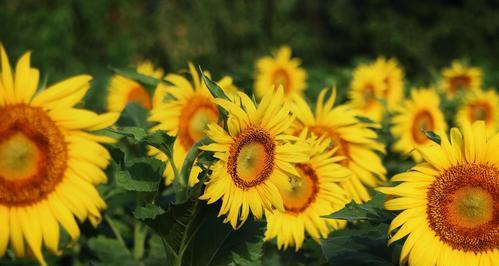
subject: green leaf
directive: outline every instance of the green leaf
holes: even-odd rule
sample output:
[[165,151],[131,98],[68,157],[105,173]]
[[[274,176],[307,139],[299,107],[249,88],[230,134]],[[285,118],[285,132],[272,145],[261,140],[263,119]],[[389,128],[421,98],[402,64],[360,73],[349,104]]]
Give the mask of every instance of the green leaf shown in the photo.
[[156,192],[162,179],[162,175],[165,167],[163,162],[154,158],[148,157],[150,158],[143,158],[130,161],[126,163],[126,170],[121,170],[117,171],[116,176],[116,180],[117,186],[129,191],[152,192]]
[[93,251],[99,260],[99,263],[95,263],[96,265],[123,266],[138,266],[143,265],[142,263],[135,261],[130,251],[117,240],[108,238],[102,235],[95,238],[89,239],[88,244],[89,248]]
[[156,87],[160,81],[160,80],[155,78],[138,73],[135,69],[129,68],[121,68],[109,67],[111,70],[117,74],[121,75],[128,78],[139,82],[145,85],[152,87]]
[[432,131],[427,131],[423,129],[422,130],[426,136],[428,138],[434,142],[440,145],[441,143],[441,137],[437,134]]
[[349,203],[342,209],[330,215],[324,216],[326,218],[347,220],[348,221],[352,221],[367,220],[377,222],[385,222],[389,221],[393,219],[395,215],[391,212],[384,210],[384,202],[385,196],[381,193],[376,192],[371,200],[363,204],[358,204],[353,201]]
[[137,207],[133,213],[135,218],[141,220],[150,219],[154,219],[158,216],[164,214],[165,212],[162,208],[154,204],[150,203],[148,205],[142,206]]
[[139,104],[135,102],[131,102],[126,105],[117,124],[121,126],[148,128],[150,124],[147,119],[149,114],[148,110]]
[[207,87],[211,93],[215,98],[220,98],[228,100],[228,98],[224,92],[218,85],[216,82],[212,81],[209,77],[204,74],[204,72],[200,66],[198,66],[200,72],[202,76],[202,78]]
[[390,266],[397,264],[398,260],[398,255],[395,251],[395,246],[387,247],[387,242],[388,238],[386,234],[388,228],[388,224],[379,224],[374,226],[367,222],[362,222],[352,228],[332,232],[327,239],[322,241],[322,249],[330,265],[359,265]]

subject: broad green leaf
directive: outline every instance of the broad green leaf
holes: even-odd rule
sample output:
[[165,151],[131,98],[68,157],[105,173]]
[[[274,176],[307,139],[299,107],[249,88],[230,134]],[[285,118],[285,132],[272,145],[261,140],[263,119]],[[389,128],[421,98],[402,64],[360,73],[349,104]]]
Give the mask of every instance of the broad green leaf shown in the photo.
[[152,158],[144,158],[142,159],[137,159],[126,163],[126,169],[117,171],[116,176],[116,182],[118,186],[126,190],[132,191],[147,192],[155,192],[158,190],[164,169],[164,164],[162,161]]
[[358,204],[353,201],[349,203],[342,209],[330,215],[324,216],[326,218],[347,220],[348,221],[352,221],[367,220],[377,222],[385,222],[389,221],[394,218],[394,213],[384,210],[384,207],[383,207],[385,196],[381,193],[376,192],[371,200],[366,203],[362,204]]
[[100,235],[99,237],[93,238],[88,241],[88,245],[90,249],[94,252],[96,256],[99,260],[99,262],[94,262],[94,265],[99,265],[106,266],[104,265],[115,266],[140,266],[144,264],[136,261],[135,261],[130,251],[117,240],[113,239]]
[[136,127],[147,128],[151,125],[148,121],[148,110],[143,107],[137,103],[134,102],[127,104],[123,110],[119,120],[118,120],[117,124],[121,126]]
[[153,219],[160,215],[164,214],[165,212],[162,208],[158,206],[151,203],[148,204],[144,206],[141,206],[137,207],[133,213],[135,218],[141,220],[149,219]]

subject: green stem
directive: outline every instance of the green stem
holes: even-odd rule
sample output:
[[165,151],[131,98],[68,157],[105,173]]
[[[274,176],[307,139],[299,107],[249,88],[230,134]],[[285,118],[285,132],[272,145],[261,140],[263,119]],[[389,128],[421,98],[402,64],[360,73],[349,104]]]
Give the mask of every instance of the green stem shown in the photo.
[[111,229],[116,237],[117,240],[125,247],[126,247],[126,245],[121,235],[121,234],[117,228],[115,223],[114,222],[108,215],[104,215],[104,218],[109,225]]
[[[197,215],[198,211],[198,209],[199,201],[195,201],[193,208],[193,212],[192,213],[191,218],[186,226],[186,228],[181,241],[178,255],[175,259],[174,265],[179,266],[183,265],[182,264],[183,256],[192,238],[188,238],[188,233]],[[196,235],[194,231],[192,235]]]
[[135,221],[134,228],[134,244],[133,255],[135,259],[139,260],[143,257],[144,253],[145,239],[146,239],[147,231],[147,227],[142,224],[141,222],[137,221]]

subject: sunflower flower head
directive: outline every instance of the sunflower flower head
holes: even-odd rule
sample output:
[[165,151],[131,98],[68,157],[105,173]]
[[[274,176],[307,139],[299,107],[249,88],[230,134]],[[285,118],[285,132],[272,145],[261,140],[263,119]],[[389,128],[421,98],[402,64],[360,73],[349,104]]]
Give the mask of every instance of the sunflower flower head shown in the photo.
[[473,122],[481,120],[485,122],[486,129],[489,135],[495,134],[499,127],[499,97],[493,88],[486,91],[476,90],[466,94],[460,107],[459,108],[455,119],[458,125],[462,126],[466,123],[472,124]]
[[373,63],[375,68],[377,68],[380,73],[383,77],[384,88],[380,99],[384,99],[387,103],[388,108],[392,109],[396,107],[403,98],[404,82],[404,75],[402,69],[395,58],[385,59],[384,57],[380,57]]
[[401,183],[394,187],[377,188],[389,196],[385,203],[386,209],[400,212],[390,225],[389,231],[394,233],[390,238],[389,243],[405,238],[400,257],[400,264],[421,265],[497,265],[499,256],[499,227],[497,223],[499,219],[499,181],[499,133],[488,138],[484,121],[479,121],[471,125],[465,123],[461,130],[452,127],[449,138],[443,131],[440,132],[441,144],[421,147],[417,149],[424,160],[408,171],[394,176],[391,181]]
[[110,159],[109,152],[98,143],[114,141],[106,137],[94,135],[91,131],[102,129],[112,125],[119,117],[119,113],[108,113],[100,115],[90,111],[73,107],[84,97],[89,88],[91,77],[86,75],[77,76],[67,79],[38,92],[39,78],[39,71],[30,66],[30,53],[25,53],[19,60],[13,72],[4,48],[0,44],[0,58],[1,62],[0,77],[0,238],[0,258],[4,255],[9,245],[16,257],[33,256],[42,265],[46,265],[42,252],[42,245],[55,254],[60,254],[59,245],[60,224],[74,242],[78,238],[80,233],[77,221],[82,222],[88,219],[95,227],[101,220],[100,212],[106,205],[94,186],[106,182],[107,178],[103,171]]
[[440,109],[440,102],[438,94],[432,88],[412,89],[410,99],[405,100],[398,109],[392,120],[393,125],[390,132],[398,139],[393,146],[394,151],[402,153],[410,153],[415,161],[420,161],[421,157],[419,153],[415,152],[415,148],[430,144],[433,142],[426,136],[425,131],[431,131],[438,132],[442,130],[446,130],[447,126],[444,115]]
[[[172,136],[177,136],[174,146],[174,163],[177,167],[181,166],[187,153],[194,143],[206,136],[205,130],[208,124],[214,122],[218,122],[218,110],[216,104],[212,95],[202,80],[192,63],[188,63],[189,71],[193,81],[190,81],[181,75],[172,73],[167,75],[164,79],[168,84],[161,83],[155,90],[154,101],[154,106],[150,113],[149,120],[158,123],[150,129],[153,131],[161,130]],[[232,82],[231,77],[224,77],[218,84],[228,95],[232,95],[237,92],[237,88]],[[201,171],[200,166],[194,166],[191,171],[189,181],[190,186],[195,184],[199,181],[197,177]],[[171,184],[174,178],[174,172],[170,162],[165,170],[166,184]],[[160,153],[155,149],[151,147],[150,155],[155,155],[159,160],[167,161],[166,155]]]
[[480,68],[474,67],[469,67],[458,62],[459,61],[454,61],[450,67],[442,70],[442,87],[448,98],[452,98],[461,91],[467,91],[480,90],[482,83],[482,72]]
[[361,115],[367,117],[372,120],[378,122],[381,120],[384,114],[385,108],[381,100],[384,95],[386,86],[385,79],[381,68],[374,64],[359,65],[353,72],[353,77],[350,86],[349,95],[350,101],[350,105],[361,113]]
[[[125,108],[127,104],[134,102],[137,103],[146,109],[151,109],[153,104],[151,95],[146,88],[139,83],[133,80],[117,74],[111,77],[108,88],[107,105],[107,110],[114,112],[120,112]],[[138,64],[136,71],[143,75],[159,79],[163,76],[163,70],[160,68],[155,69],[152,63],[148,61],[145,61]]]
[[302,95],[302,94],[306,87],[306,82],[307,74],[305,70],[300,67],[301,62],[300,59],[291,57],[291,49],[287,46],[283,46],[275,53],[273,57],[266,56],[258,60],[256,64],[256,69],[254,90],[257,97],[262,97],[272,86],[275,88],[282,86],[284,90],[285,99],[289,99],[296,95]]
[[277,244],[280,249],[294,246],[296,250],[300,249],[303,243],[306,231],[317,243],[322,238],[326,238],[331,230],[342,228],[346,225],[346,221],[323,218],[322,216],[327,215],[342,209],[349,200],[348,193],[339,185],[351,176],[351,171],[339,163],[346,158],[335,154],[339,147],[331,149],[331,139],[323,137],[319,138],[315,136],[307,138],[308,130],[304,129],[299,138],[307,142],[311,148],[310,160],[305,163],[299,163],[295,166],[299,174],[291,179],[291,190],[280,188],[285,211],[266,211],[267,229],[265,233],[265,240],[277,239]]
[[379,154],[384,152],[384,145],[377,141],[377,133],[372,129],[378,125],[371,123],[365,123],[359,119],[359,112],[348,105],[344,105],[334,106],[336,95],[335,89],[330,97],[325,97],[329,90],[325,89],[320,92],[314,113],[303,98],[295,98],[292,106],[293,112],[296,116],[296,120],[292,127],[294,133],[297,135],[306,127],[317,136],[326,136],[338,149],[336,154],[347,158],[340,163],[352,171],[352,177],[341,183],[341,185],[347,192],[351,198],[357,202],[364,202],[371,199],[366,187],[375,187],[386,180],[386,170],[383,165]]
[[257,106],[247,95],[240,93],[238,97],[232,100],[216,99],[216,104],[228,112],[228,116],[225,129],[216,123],[212,123],[208,126],[207,135],[214,143],[202,147],[203,150],[214,152],[214,157],[219,159],[212,167],[213,173],[207,182],[204,193],[200,198],[208,201],[208,205],[221,199],[222,203],[219,215],[226,215],[225,222],[229,222],[234,228],[245,222],[251,212],[257,219],[261,219],[265,210],[284,212],[284,207],[279,188],[286,189],[291,189],[290,176],[300,176],[298,171],[293,165],[297,163],[303,163],[309,159],[309,147],[303,141],[286,133],[293,122],[294,118],[290,113],[289,105],[284,101],[284,89],[280,86],[277,91],[269,90]]

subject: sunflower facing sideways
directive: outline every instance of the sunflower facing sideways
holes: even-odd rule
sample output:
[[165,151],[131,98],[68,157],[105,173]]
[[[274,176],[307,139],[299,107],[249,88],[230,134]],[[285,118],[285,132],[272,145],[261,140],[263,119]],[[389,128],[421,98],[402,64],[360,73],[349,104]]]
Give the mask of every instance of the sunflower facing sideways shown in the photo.
[[353,109],[347,105],[342,105],[334,107],[334,103],[336,96],[335,89],[329,99],[324,99],[328,90],[324,88],[319,95],[314,115],[306,101],[302,98],[296,98],[293,102],[293,112],[297,118],[293,126],[293,132],[297,135],[307,126],[315,136],[327,136],[338,149],[337,154],[347,158],[341,163],[352,171],[352,176],[346,181],[341,184],[352,199],[359,203],[367,201],[371,198],[366,187],[375,187],[386,180],[386,171],[377,152],[384,153],[384,145],[377,141],[377,134],[371,127],[375,125],[364,123],[358,119],[358,111]]
[[9,244],[16,257],[33,256],[42,265],[46,265],[42,252],[42,242],[53,254],[60,254],[59,246],[59,224],[65,229],[73,241],[78,239],[80,232],[75,216],[80,223],[88,219],[95,226],[101,221],[100,210],[106,206],[99,194],[94,186],[100,183],[106,182],[107,178],[102,169],[107,166],[110,156],[105,148],[98,142],[113,142],[109,138],[91,134],[89,131],[98,130],[112,125],[118,118],[118,113],[97,114],[87,110],[73,108],[84,96],[89,88],[90,76],[82,75],[67,79],[37,93],[40,72],[30,66],[30,52],[24,54],[18,62],[14,73],[11,69],[6,52],[0,44],[1,69],[0,74],[0,235],[0,258],[4,255]]
[[306,82],[307,74],[305,70],[300,67],[301,61],[297,58],[291,58],[291,49],[287,46],[283,46],[275,53],[274,57],[266,56],[257,61],[256,65],[255,86],[254,84],[255,95],[260,98],[270,89],[274,86],[274,88],[283,87],[285,96],[285,99],[289,99],[296,95],[301,96],[306,87]]
[[[168,74],[164,79],[172,85],[162,84],[158,85],[154,96],[155,100],[161,96],[169,95],[171,99],[167,99],[162,101],[158,101],[150,113],[149,120],[159,123],[151,128],[152,131],[161,130],[172,136],[177,136],[174,146],[174,162],[177,168],[181,167],[187,153],[194,143],[195,143],[205,136],[205,129],[209,123],[218,121],[218,110],[213,97],[193,65],[189,63],[189,69],[192,79],[192,83],[183,76],[176,74]],[[224,90],[226,88],[232,95],[237,89],[232,83],[232,78],[224,77],[219,84]],[[198,182],[197,176],[201,171],[200,167],[194,166],[191,171],[189,181],[191,186]],[[166,185],[171,184],[174,178],[174,173],[171,164],[168,164],[165,171]],[[148,154],[155,155],[159,160],[167,161],[167,156],[152,148]]]
[[452,98],[460,91],[468,91],[479,90],[482,84],[482,72],[479,68],[473,67],[468,67],[462,64],[455,60],[449,68],[445,68],[442,72],[442,79],[443,77],[442,85],[443,89],[446,94],[448,98]]
[[280,189],[283,200],[285,212],[266,211],[267,229],[264,236],[266,241],[276,238],[279,249],[294,246],[296,250],[301,249],[305,236],[305,231],[317,242],[321,238],[326,238],[331,230],[342,228],[346,225],[346,221],[330,219],[321,217],[342,209],[349,200],[349,196],[339,184],[351,176],[351,171],[339,164],[346,157],[334,155],[338,147],[330,149],[331,140],[325,137],[320,138],[314,137],[305,139],[309,132],[305,129],[300,135],[301,139],[308,141],[312,150],[310,160],[305,163],[295,164],[300,175],[291,179],[292,190]]
[[[127,104],[133,102],[137,103],[149,111],[153,106],[153,101],[148,91],[140,83],[120,75],[115,74],[111,78],[109,84],[107,100],[107,109],[112,112],[120,112],[125,108]],[[160,68],[155,69],[151,62],[145,61],[138,64],[136,71],[143,75],[159,79],[163,76],[163,70]]]
[[228,112],[227,125],[228,131],[215,123],[208,125],[207,135],[214,143],[202,147],[203,150],[214,152],[214,157],[219,159],[212,167],[213,172],[200,199],[205,200],[210,204],[222,199],[222,203],[219,215],[226,215],[225,222],[229,222],[234,229],[243,224],[251,212],[257,219],[261,219],[265,210],[284,212],[283,200],[280,193],[280,189],[291,190],[290,176],[299,176],[298,170],[294,167],[294,163],[303,163],[308,160],[310,150],[306,143],[297,138],[285,133],[293,122],[294,118],[290,113],[289,105],[285,102],[283,88],[279,87],[277,91],[269,90],[258,106],[246,95],[242,93],[233,101],[222,99],[215,99],[217,104]]
[[459,108],[456,117],[457,124],[461,126],[467,123],[472,123],[479,120],[484,121],[489,136],[497,132],[499,124],[499,97],[493,88],[487,91],[478,90],[467,93],[464,98],[462,104]]
[[388,244],[406,238],[401,251],[400,263],[412,265],[499,265],[499,133],[488,138],[483,120],[472,124],[465,124],[461,131],[455,128],[450,129],[450,139],[444,132],[440,132],[441,144],[417,148],[424,160],[409,171],[394,176],[391,180],[400,184],[394,187],[377,188],[389,196],[384,204],[386,209],[400,212],[390,225],[389,231],[394,232]]
[[426,135],[424,131],[430,131],[437,132],[442,130],[446,130],[447,126],[444,116],[439,107],[440,103],[438,94],[432,89],[413,89],[411,92],[411,97],[403,102],[392,119],[393,127],[392,125],[391,132],[397,139],[393,146],[394,151],[402,153],[410,153],[415,161],[420,161],[421,157],[419,153],[415,152],[415,148],[433,143]]
[[383,75],[383,82],[385,86],[382,94],[381,98],[386,100],[388,108],[392,109],[397,106],[403,97],[403,90],[404,86],[403,71],[395,58],[386,59],[383,57],[379,57],[374,63],[374,68],[378,68],[381,75]]

